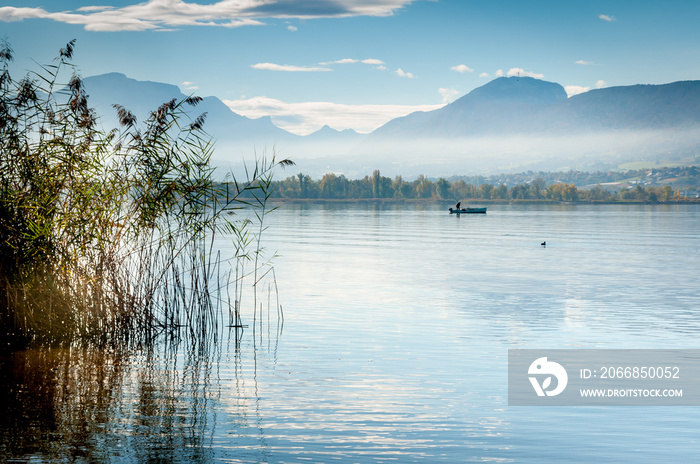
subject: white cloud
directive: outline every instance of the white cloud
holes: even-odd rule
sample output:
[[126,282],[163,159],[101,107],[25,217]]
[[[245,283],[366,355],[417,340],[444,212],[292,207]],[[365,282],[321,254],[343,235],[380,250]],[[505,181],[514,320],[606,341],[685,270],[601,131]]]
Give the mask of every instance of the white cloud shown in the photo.
[[387,70],[387,67],[383,65],[378,65],[380,66],[376,66],[376,69],[384,71],[385,70]]
[[350,64],[357,63],[360,61],[356,59],[347,58],[339,60],[328,62],[320,63],[318,63],[322,65],[335,64]]
[[488,73],[484,72],[478,75],[480,76],[478,77],[483,78],[487,78],[491,76]]
[[602,20],[608,22],[612,22],[616,21],[616,18],[610,15],[602,14],[601,13],[598,17]]
[[409,78],[410,79],[415,77],[412,73],[403,71],[401,68],[398,68],[395,72],[398,76],[403,77]]
[[49,19],[59,22],[83,26],[88,31],[139,31],[187,26],[236,27],[263,24],[259,19],[270,18],[295,18],[306,19],[330,17],[377,16],[390,16],[397,10],[416,0],[380,0],[376,1],[364,0],[335,0],[331,2],[317,1],[312,3],[284,0],[222,0],[209,4],[203,4],[178,0],[150,0],[118,8],[95,5],[87,5],[73,11],[51,12],[41,8],[15,7],[0,7],[0,21],[21,21],[25,19]]
[[235,112],[253,119],[269,115],[277,126],[294,133],[304,135],[314,132],[326,124],[338,130],[351,128],[362,133],[368,133],[392,119],[417,111],[432,111],[444,105],[351,105],[329,102],[302,102],[292,103],[266,97],[255,97],[247,99],[223,101]]
[[496,77],[502,77],[506,74],[502,71],[504,70],[499,69],[494,73]]
[[120,8],[105,8],[97,6],[86,6],[74,11],[50,12],[42,8],[6,7],[0,7],[0,22],[21,21],[25,19],[48,19],[64,23],[83,26],[86,31],[121,31],[176,30],[172,27],[193,26],[213,26],[230,28],[253,25],[262,25],[263,23],[250,17],[233,15],[219,14],[212,8],[228,2],[224,1],[213,5],[202,5],[184,2],[180,0],[151,0],[147,2]]
[[196,86],[194,82],[188,81],[183,81],[180,85],[186,90],[198,90],[199,88],[200,87]]
[[84,6],[86,7],[81,7],[77,9],[77,11],[86,12],[102,11],[115,9],[114,8],[116,7],[108,6]]
[[[588,86],[581,86],[572,85],[564,87],[566,92],[569,97],[583,93],[588,92],[591,88]],[[603,80],[598,80],[593,88],[600,89],[606,87],[607,83]]]
[[324,72],[333,71],[329,68],[319,67],[309,67],[290,65],[282,65],[271,63],[258,63],[251,66],[252,68],[262,70],[278,71],[287,72]]
[[591,61],[579,60],[578,60],[574,63],[577,64],[587,66],[594,65],[595,63]]
[[462,73],[470,73],[474,71],[474,70],[463,64],[459,64],[461,65],[452,66],[450,69],[457,72]]
[[25,19],[47,18],[49,14],[48,12],[41,8],[19,7],[0,7],[0,20],[7,22],[14,22],[21,21]]
[[455,89],[449,88],[439,88],[438,90],[442,97],[443,104],[444,103],[449,103],[453,101],[459,94],[460,92]]
[[288,28],[287,29],[292,32],[294,32],[298,30],[298,28],[296,26],[290,25],[286,27]]
[[569,97],[583,93],[584,93],[590,90],[590,87],[579,86],[573,85],[569,85],[571,86],[566,86],[564,87],[566,92],[568,96]]
[[375,65],[375,69],[387,69],[383,66],[384,62],[377,59],[371,59],[373,58],[361,60],[349,58],[345,58],[339,60],[319,63],[320,65],[325,66],[333,64],[354,64],[359,63],[371,65]]
[[531,77],[537,79],[543,79],[545,74],[541,74],[523,70],[522,68],[512,68],[506,73],[507,77]]

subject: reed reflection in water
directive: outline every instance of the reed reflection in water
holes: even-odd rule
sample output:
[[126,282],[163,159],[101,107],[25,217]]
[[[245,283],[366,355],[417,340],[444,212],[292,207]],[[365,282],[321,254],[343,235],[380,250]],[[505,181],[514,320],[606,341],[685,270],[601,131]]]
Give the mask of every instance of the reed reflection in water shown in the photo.
[[160,346],[144,352],[124,352],[87,348],[37,348],[3,353],[0,357],[0,397],[4,398],[0,407],[0,454],[10,461],[71,462],[213,462],[212,435],[220,395],[215,362],[221,345],[187,344],[177,346]]

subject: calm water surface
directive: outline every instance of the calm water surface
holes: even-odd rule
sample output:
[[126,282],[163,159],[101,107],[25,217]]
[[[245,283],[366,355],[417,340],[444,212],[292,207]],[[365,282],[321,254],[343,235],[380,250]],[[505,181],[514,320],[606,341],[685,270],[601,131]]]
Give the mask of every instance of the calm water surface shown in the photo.
[[700,206],[492,205],[487,215],[451,216],[442,207],[406,205],[319,204],[283,204],[269,219],[265,247],[279,252],[274,269],[284,321],[273,311],[243,312],[249,326],[237,340],[234,335],[206,349],[182,347],[145,353],[126,353],[39,349],[1,354],[0,396],[10,399],[1,407],[0,450],[10,461],[323,463],[482,462],[691,462],[700,460],[700,407],[508,407],[507,402],[507,349],[512,348],[700,348]]

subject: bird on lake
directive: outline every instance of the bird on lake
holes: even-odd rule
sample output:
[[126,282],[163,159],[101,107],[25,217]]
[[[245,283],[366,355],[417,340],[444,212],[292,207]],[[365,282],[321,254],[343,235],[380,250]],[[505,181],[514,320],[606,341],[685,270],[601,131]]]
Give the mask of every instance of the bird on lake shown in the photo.
[[546,241],[543,241],[541,244],[541,246],[546,247]]

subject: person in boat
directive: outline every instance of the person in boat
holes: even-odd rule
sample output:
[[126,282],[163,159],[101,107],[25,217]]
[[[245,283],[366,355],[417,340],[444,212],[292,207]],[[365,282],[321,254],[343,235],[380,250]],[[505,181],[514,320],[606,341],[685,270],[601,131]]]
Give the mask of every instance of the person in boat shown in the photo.
[[457,202],[456,207],[457,210],[460,210],[460,206],[461,202]]

